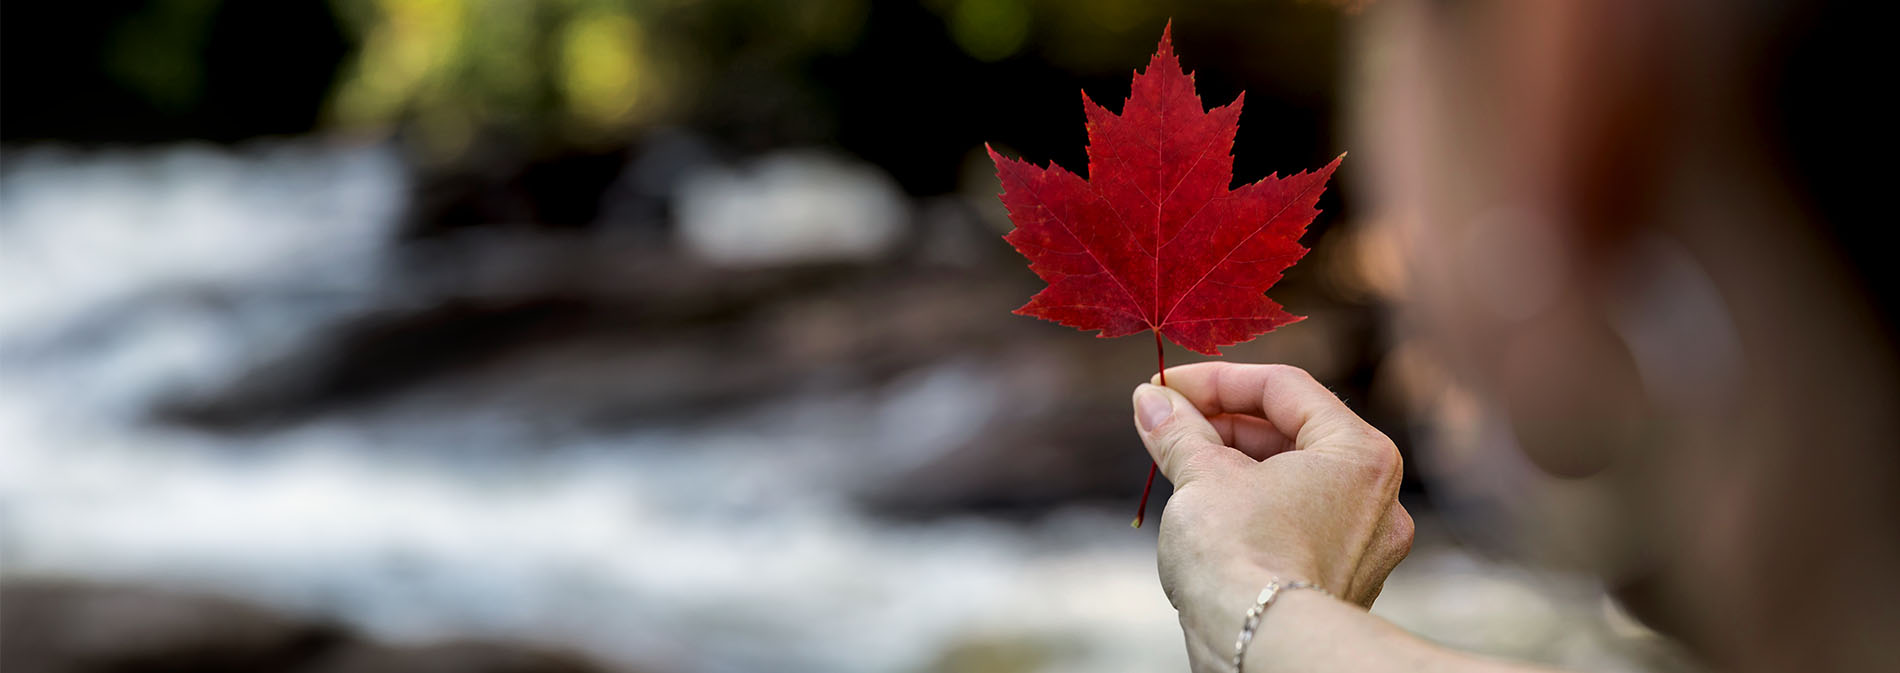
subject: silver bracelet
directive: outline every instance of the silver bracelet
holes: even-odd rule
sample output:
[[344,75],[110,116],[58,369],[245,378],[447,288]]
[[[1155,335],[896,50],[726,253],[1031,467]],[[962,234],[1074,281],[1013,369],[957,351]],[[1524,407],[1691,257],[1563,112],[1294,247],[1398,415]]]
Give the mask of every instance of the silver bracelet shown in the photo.
[[1246,613],[1244,622],[1236,643],[1232,663],[1234,673],[1241,673],[1245,654],[1264,614],[1282,590],[1305,589],[1316,591],[1329,597],[1334,596],[1320,585],[1302,581],[1284,581],[1275,577],[1260,592],[1253,605]]

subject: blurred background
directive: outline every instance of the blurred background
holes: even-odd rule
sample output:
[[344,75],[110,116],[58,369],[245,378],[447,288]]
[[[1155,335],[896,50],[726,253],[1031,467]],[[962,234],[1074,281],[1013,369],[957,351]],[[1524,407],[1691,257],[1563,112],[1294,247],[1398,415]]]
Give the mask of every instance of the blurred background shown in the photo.
[[[1177,48],[1209,105],[1249,92],[1235,153],[1237,181],[1312,168],[1352,150],[1303,243],[1315,249],[1271,294],[1306,321],[1228,351],[1230,360],[1289,362],[1309,369],[1409,452],[1404,503],[1420,519],[1420,540],[1374,612],[1454,647],[1593,671],[1692,670],[1678,650],[1623,615],[1593,580],[1512,560],[1507,530],[1479,500],[1434,486],[1434,469],[1517,475],[1523,464],[1425,456],[1417,447],[1458,404],[1424,404],[1436,368],[1383,324],[1401,281],[1394,247],[1352,209],[1361,152],[1341,130],[1354,61],[1353,11],[1317,1],[1160,3],[1143,0],[297,0],[129,0],[91,3],[6,2],[0,25],[0,657],[8,671],[309,670],[640,671],[1153,671],[1185,668],[1180,632],[1155,577],[1153,528],[1127,528],[1148,461],[1130,426],[1127,392],[1153,372],[1146,338],[1107,340],[1011,314],[1040,284],[999,236],[1009,227],[983,143],[1035,161],[1085,167],[1080,90],[1115,110],[1171,17]],[[1170,364],[1200,357],[1169,346]]]

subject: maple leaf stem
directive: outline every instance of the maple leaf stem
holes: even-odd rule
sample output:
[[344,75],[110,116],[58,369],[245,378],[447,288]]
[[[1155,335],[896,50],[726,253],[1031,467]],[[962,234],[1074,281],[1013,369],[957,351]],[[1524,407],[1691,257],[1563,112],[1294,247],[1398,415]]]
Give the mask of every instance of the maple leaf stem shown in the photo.
[[[1146,509],[1152,489],[1152,484],[1159,467],[1152,461],[1147,475],[1138,507],[1137,513],[1130,526],[1139,529],[1144,521]],[[1157,363],[1159,385],[1166,386],[1165,369],[1165,354],[1162,337],[1158,332],[1154,331],[1157,354]]]
[[1158,466],[1151,462],[1136,516],[1131,523],[1132,527],[1137,528],[1141,527],[1145,517],[1145,512],[1155,475],[1158,470]]
[[1167,385],[1165,374],[1165,352],[1163,346],[1163,340],[1158,331],[1154,331],[1157,356],[1157,360],[1158,380],[1160,385],[1164,387]]

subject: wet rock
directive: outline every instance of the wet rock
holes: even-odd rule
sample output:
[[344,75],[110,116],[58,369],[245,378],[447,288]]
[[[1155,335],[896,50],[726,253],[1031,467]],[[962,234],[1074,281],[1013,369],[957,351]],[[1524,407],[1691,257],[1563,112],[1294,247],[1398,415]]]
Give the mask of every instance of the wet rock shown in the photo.
[[154,588],[85,583],[73,581],[16,579],[0,583],[0,669],[12,673],[128,673],[292,671],[307,673],[592,673],[606,670],[576,655],[517,644],[470,641],[397,647],[368,641],[331,622],[285,614],[233,600]]
[[603,670],[574,655],[503,644],[478,642],[449,643],[406,647],[372,645],[344,648],[305,669],[311,673],[593,673]]
[[57,581],[13,581],[0,585],[0,668],[12,673],[129,673],[167,671],[246,671],[291,670],[348,643],[350,636],[336,625],[291,617],[235,601],[145,588],[108,586]]

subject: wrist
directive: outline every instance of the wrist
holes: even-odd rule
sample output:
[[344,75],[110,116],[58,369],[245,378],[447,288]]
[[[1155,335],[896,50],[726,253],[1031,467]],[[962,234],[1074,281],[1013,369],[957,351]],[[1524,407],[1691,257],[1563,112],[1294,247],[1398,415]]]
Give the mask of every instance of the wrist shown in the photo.
[[1196,581],[1184,582],[1176,602],[1180,624],[1186,637],[1191,669],[1195,673],[1228,672],[1234,639],[1254,596],[1274,576],[1272,572],[1249,564],[1229,563],[1214,568]]
[[[1341,603],[1329,594],[1307,588],[1281,588],[1261,617],[1245,651],[1241,669],[1237,673],[1272,673],[1311,670],[1310,662],[1322,640],[1314,629],[1315,617]],[[1233,643],[1230,643],[1225,671],[1234,671],[1231,665]]]
[[1191,663],[1195,672],[1230,672],[1236,637],[1244,626],[1247,613],[1264,587],[1277,579],[1283,584],[1298,581],[1310,581],[1311,574],[1297,571],[1277,571],[1251,564],[1235,563],[1221,568],[1204,582],[1188,588],[1178,605],[1179,618],[1188,642]]

